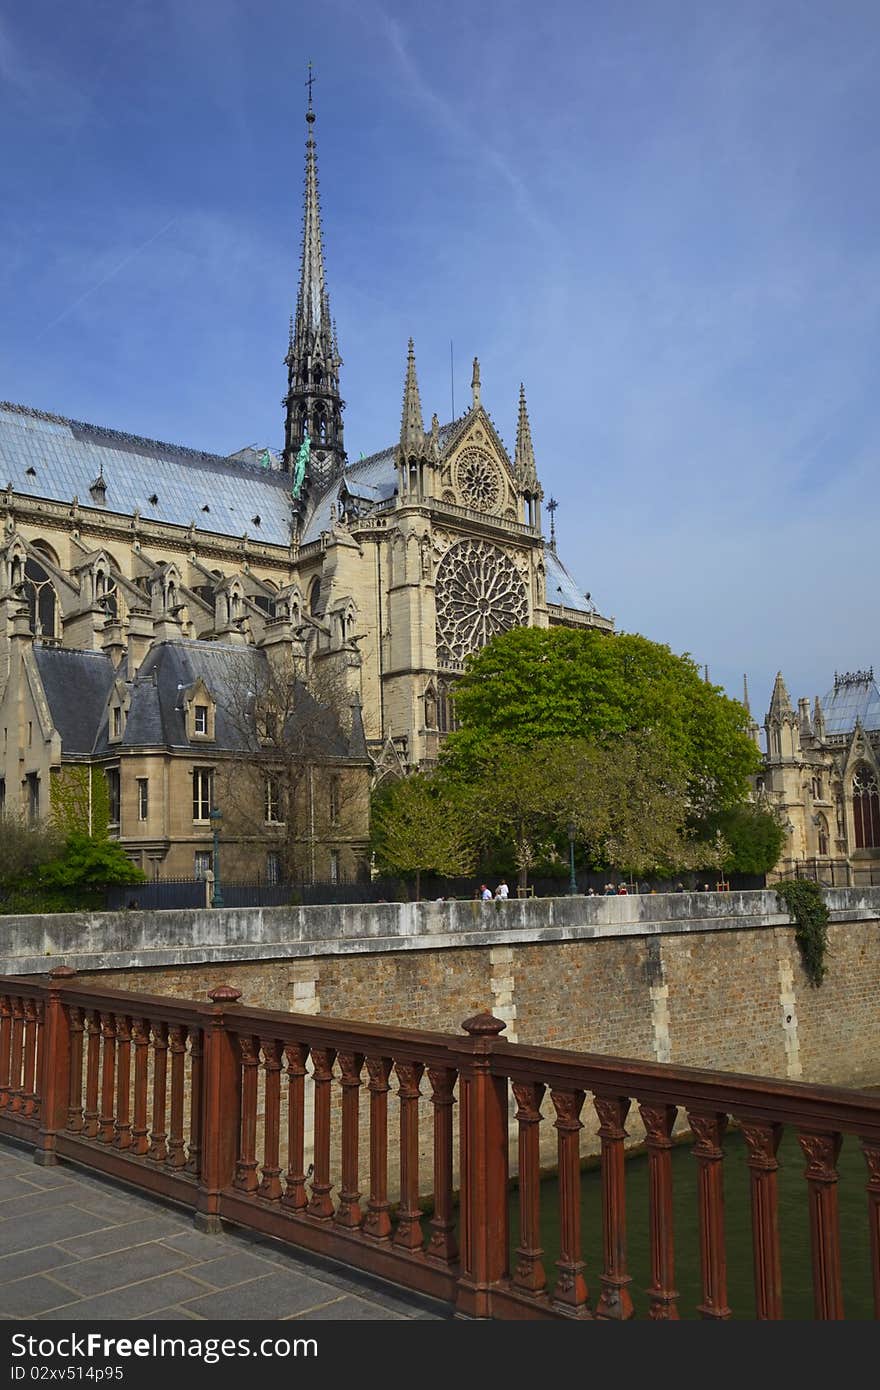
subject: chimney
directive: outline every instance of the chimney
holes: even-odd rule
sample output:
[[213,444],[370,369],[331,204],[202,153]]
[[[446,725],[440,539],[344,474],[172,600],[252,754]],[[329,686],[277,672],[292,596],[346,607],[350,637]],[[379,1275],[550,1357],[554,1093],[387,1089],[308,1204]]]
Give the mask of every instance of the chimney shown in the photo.
[[110,658],[115,669],[119,668],[126,648],[123,627],[121,621],[117,618],[105,623],[102,639],[102,649]]
[[133,680],[154,640],[153,622],[152,615],[144,609],[132,609],[129,614],[127,633],[127,648],[126,679]]

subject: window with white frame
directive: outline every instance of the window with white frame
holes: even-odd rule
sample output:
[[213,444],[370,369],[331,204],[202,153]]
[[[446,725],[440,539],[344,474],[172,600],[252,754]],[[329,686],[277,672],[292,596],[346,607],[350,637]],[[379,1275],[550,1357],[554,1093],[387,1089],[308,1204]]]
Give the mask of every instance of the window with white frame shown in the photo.
[[193,771],[193,821],[207,821],[210,817],[210,813],[213,802],[213,769],[195,767]]
[[330,881],[334,884],[338,884],[340,880],[340,855],[338,850],[330,850]]
[[281,866],[280,855],[276,852],[268,852],[266,859],[266,876],[268,884],[273,885],[280,883],[281,879]]
[[194,706],[194,733],[198,735],[208,735],[208,706],[198,704]]
[[106,773],[109,805],[108,816],[110,824],[118,825],[120,820],[120,804],[121,800],[120,787],[120,769],[107,769]]
[[196,879],[201,880],[206,879],[207,875],[212,869],[212,852],[209,850],[196,850],[194,856],[194,875]]
[[147,821],[149,809],[148,778],[137,778],[138,821],[143,822]]
[[265,779],[265,820],[269,823],[279,824],[283,822],[283,817],[281,803],[281,794],[279,782],[276,777],[270,776]]

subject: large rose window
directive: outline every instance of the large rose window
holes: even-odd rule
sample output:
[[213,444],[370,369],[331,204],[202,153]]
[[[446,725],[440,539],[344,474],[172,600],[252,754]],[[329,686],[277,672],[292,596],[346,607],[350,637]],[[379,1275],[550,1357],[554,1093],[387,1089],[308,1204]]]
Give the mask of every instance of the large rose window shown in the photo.
[[512,628],[527,624],[528,614],[526,588],[512,560],[499,548],[484,541],[466,540],[451,547],[439,565],[436,580],[438,659],[461,661],[468,654],[482,648],[495,636]]
[[460,454],[456,464],[456,481],[458,489],[466,504],[480,511],[489,512],[495,510],[500,503],[502,490],[500,477],[497,468],[489,456],[481,450],[474,448],[467,448]]

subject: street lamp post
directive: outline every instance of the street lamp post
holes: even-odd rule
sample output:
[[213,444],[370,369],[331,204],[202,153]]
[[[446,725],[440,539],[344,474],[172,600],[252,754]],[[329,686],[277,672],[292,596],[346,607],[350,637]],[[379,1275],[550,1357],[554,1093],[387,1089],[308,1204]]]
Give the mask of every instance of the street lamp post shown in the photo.
[[222,813],[215,804],[210,811],[210,817],[213,827],[213,869],[214,879],[211,905],[216,908],[225,906],[221,889],[219,851],[219,826],[222,819]]
[[576,895],[578,891],[575,874],[574,853],[574,847],[576,828],[573,823],[569,823],[567,828],[568,832],[569,844],[570,871],[569,892],[570,895]]

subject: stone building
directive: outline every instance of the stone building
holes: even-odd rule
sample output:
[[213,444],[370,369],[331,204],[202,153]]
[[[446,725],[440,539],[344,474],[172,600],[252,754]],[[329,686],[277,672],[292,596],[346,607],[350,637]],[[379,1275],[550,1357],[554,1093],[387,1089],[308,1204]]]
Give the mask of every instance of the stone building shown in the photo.
[[[70,759],[94,759],[112,773],[112,699],[147,708],[144,686],[179,666],[181,691],[203,678],[208,709],[223,698],[203,669],[202,648],[252,648],[262,662],[283,660],[317,696],[331,687],[345,747],[335,747],[326,770],[332,781],[340,757],[369,770],[373,779],[432,763],[455,718],[450,696],[466,656],[514,625],[613,627],[581,592],[542,531],[542,493],[524,392],[520,391],[512,458],[482,401],[479,365],[475,359],[470,406],[452,423],[424,425],[412,342],[406,360],[401,423],[395,445],[350,464],[344,448],[341,360],[325,277],[312,104],[307,114],[306,168],[300,285],[287,351],[283,446],[214,455],[10,404],[0,404],[0,722],[5,734],[0,772],[7,810],[43,813],[52,773]],[[206,850],[204,827],[182,811],[195,802],[187,788],[204,762],[192,744],[205,736],[192,728],[181,742],[178,727],[124,723],[119,749],[121,835],[135,857],[163,856],[163,872],[181,872]],[[353,859],[366,842],[366,819],[346,843],[323,840],[323,872]],[[126,824],[145,776],[151,780],[148,821]],[[217,758],[238,755],[216,743]]]
[[780,812],[788,837],[776,871],[777,876],[805,873],[831,883],[854,885],[880,883],[880,695],[871,669],[835,675],[833,686],[822,699],[800,699],[795,710],[780,672],[777,676],[765,722],[764,774],[757,781],[757,790]]

